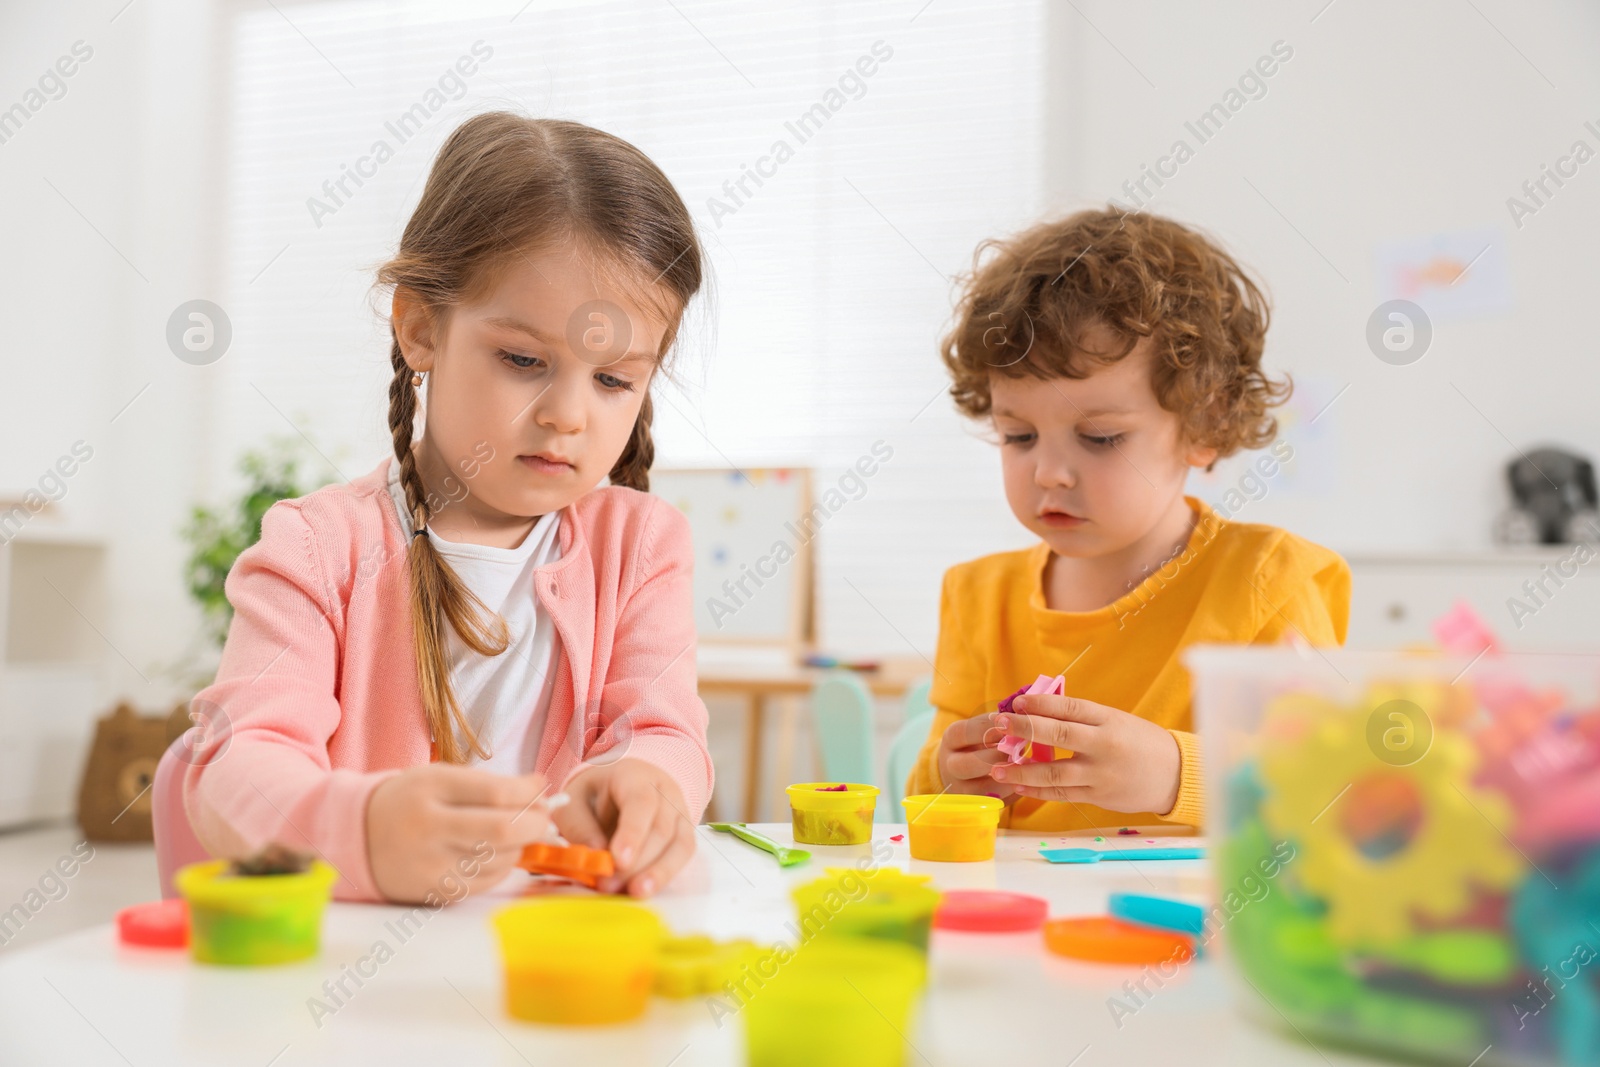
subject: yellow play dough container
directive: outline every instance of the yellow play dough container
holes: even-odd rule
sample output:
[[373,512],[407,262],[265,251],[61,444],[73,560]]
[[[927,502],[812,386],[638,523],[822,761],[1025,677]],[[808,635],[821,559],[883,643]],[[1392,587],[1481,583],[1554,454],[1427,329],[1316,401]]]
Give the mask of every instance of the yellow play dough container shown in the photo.
[[644,1014],[654,982],[664,929],[660,919],[648,908],[613,897],[551,897],[518,902],[496,911],[491,921],[499,936],[504,968],[506,1012],[514,1018],[541,1023],[576,1025],[608,1024],[628,1021]]
[[910,796],[902,800],[907,814],[911,858],[927,861],[968,862],[991,860],[994,855],[999,820],[1004,804],[996,797],[946,793]]
[[230,965],[270,965],[313,957],[319,950],[322,917],[338,874],[330,864],[316,860],[302,873],[250,876],[230,874],[228,860],[213,860],[184,866],[174,876],[174,885],[189,905],[191,955],[199,962]]
[[920,953],[904,944],[874,938],[821,939],[804,944],[743,1006],[749,1066],[754,1067],[817,1067],[821,1065],[847,1065],[851,1067],[901,1067],[908,1062],[904,1036],[909,1033],[912,1008],[922,986],[924,967]]
[[[873,785],[845,783],[810,782],[791,785],[786,790],[791,807],[793,836],[797,843],[816,845],[850,845],[866,843],[871,837],[878,788]],[[828,789],[843,784],[844,790]]]

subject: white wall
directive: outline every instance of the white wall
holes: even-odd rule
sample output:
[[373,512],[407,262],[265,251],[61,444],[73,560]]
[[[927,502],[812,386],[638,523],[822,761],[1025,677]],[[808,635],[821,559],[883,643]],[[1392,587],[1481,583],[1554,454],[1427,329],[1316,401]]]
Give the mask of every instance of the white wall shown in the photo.
[[[1500,0],[1308,1],[1191,5],[1094,2],[1063,16],[1083,109],[1054,184],[1062,208],[1122,194],[1119,186],[1166,151],[1183,126],[1216,100],[1278,39],[1294,48],[1259,100],[1251,101],[1160,190],[1150,207],[1213,231],[1268,283],[1276,308],[1267,361],[1299,378],[1320,403],[1349,387],[1297,446],[1304,468],[1238,517],[1286,526],[1344,552],[1488,547],[1492,517],[1505,500],[1502,469],[1517,448],[1551,441],[1600,456],[1600,370],[1585,317],[1600,279],[1600,161],[1588,165],[1518,231],[1505,200],[1580,137],[1600,148],[1581,123],[1600,119],[1600,8],[1574,0],[1530,5]],[[1514,303],[1511,313],[1437,323],[1432,349],[1414,366],[1390,366],[1373,357],[1365,342],[1366,319],[1378,303],[1373,249],[1384,241],[1481,228],[1496,230],[1504,242]]]
[[166,317],[178,303],[213,292],[218,251],[213,239],[218,183],[217,11],[201,0],[113,1],[82,5],[6,5],[0,12],[0,107],[15,104],[49,66],[81,40],[93,54],[68,78],[66,94],[41,106],[0,150],[0,200],[5,212],[6,255],[0,258],[0,316],[8,326],[0,362],[0,496],[16,498],[79,439],[95,450],[71,480],[53,518],[35,517],[39,530],[58,525],[100,535],[109,546],[106,612],[88,621],[101,635],[105,696],[125,695],[144,705],[158,705],[184,689],[175,674],[191,645],[195,619],[182,586],[180,529],[190,504],[206,491],[201,461],[212,439],[206,404],[207,370],[180,363],[165,346]]

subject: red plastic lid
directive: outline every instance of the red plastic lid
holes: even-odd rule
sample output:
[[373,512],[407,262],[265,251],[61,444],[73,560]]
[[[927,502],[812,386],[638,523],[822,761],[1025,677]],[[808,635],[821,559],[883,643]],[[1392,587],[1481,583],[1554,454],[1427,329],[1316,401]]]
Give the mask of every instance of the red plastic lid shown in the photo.
[[1048,916],[1048,903],[1044,898],[1012,892],[979,890],[953,890],[945,893],[934,917],[934,926],[941,929],[980,932],[1017,932],[1034,930],[1042,926]]
[[187,902],[179,898],[137,904],[117,912],[116,919],[120,940],[125,944],[161,948],[183,948],[188,944],[189,914]]

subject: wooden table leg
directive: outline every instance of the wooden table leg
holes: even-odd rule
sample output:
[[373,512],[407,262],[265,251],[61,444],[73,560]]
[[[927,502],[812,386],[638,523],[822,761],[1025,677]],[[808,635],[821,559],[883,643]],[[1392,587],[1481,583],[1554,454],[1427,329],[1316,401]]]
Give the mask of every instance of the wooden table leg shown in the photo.
[[778,812],[787,811],[787,800],[783,793],[785,786],[794,781],[794,753],[799,712],[797,698],[790,696],[780,697],[778,732],[778,741],[775,756],[775,772],[778,778],[772,798]]
[[760,785],[764,732],[764,697],[761,693],[753,692],[747,695],[747,738],[745,768],[745,791],[743,818],[746,823],[759,821],[761,790]]

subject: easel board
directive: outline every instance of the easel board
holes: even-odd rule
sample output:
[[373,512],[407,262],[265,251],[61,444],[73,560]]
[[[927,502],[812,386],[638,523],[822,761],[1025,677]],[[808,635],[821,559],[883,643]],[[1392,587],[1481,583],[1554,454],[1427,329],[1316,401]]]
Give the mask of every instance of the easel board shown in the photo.
[[701,642],[776,645],[801,650],[811,637],[813,590],[811,540],[814,535],[804,518],[811,506],[810,471],[804,468],[662,469],[651,473],[651,490],[684,513],[693,530],[695,615],[698,636]]

